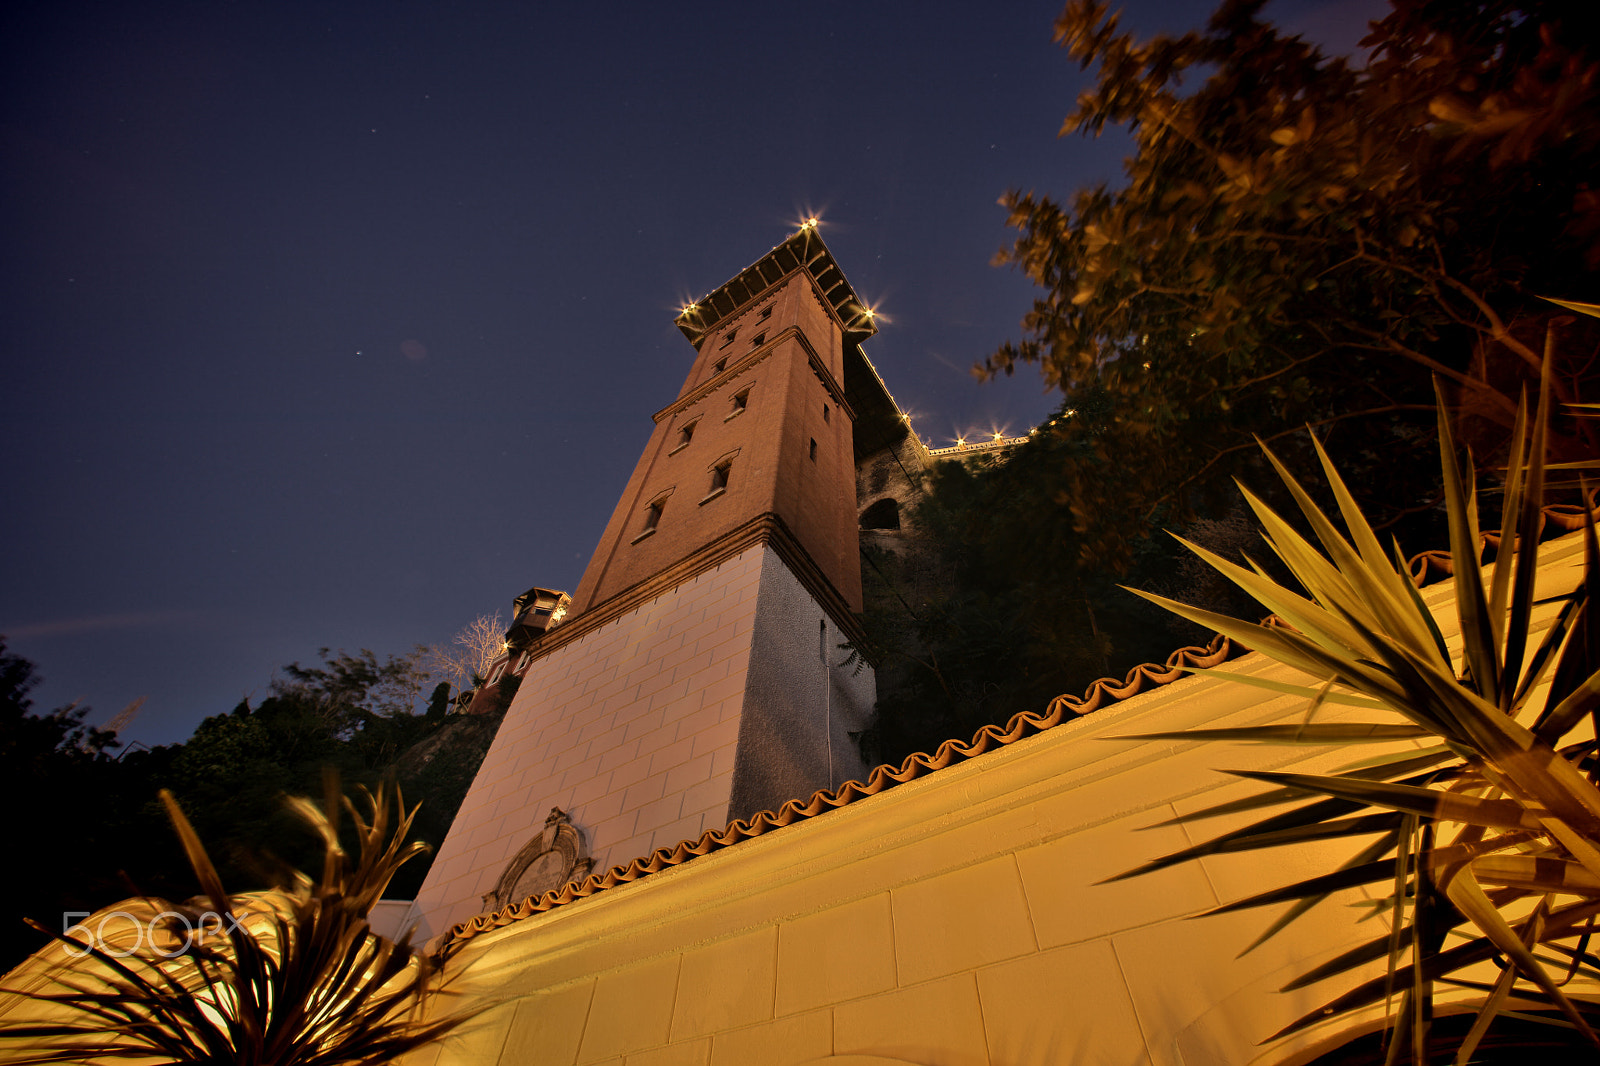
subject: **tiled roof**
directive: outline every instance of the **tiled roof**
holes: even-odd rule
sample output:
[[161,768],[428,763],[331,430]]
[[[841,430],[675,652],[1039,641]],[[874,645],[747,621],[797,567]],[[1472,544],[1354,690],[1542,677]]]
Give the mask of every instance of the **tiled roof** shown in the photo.
[[[1190,671],[1212,667],[1251,650],[1219,634],[1205,646],[1188,646],[1172,653],[1163,664],[1143,664],[1130,670],[1122,681],[1104,677],[1092,683],[1082,697],[1066,694],[1054,698],[1043,713],[1021,711],[1003,726],[985,725],[969,741],[947,740],[933,753],[913,753],[897,767],[886,764],[874,768],[866,782],[850,781],[832,790],[819,790],[804,800],[789,800],[777,812],[766,810],[666,848],[542,894],[452,926],[444,940],[444,953],[480,934],[690,861],[694,858],[810,818],[1020,740],[1145,691],[1174,682]],[[1418,587],[1453,574],[1449,552],[1427,551],[1409,558],[1409,569]],[[1581,528],[1585,510],[1575,505],[1546,506],[1541,534],[1561,534]],[[1497,548],[1499,534],[1486,532],[1481,537],[1484,547]],[[1274,617],[1263,624],[1277,624]]]
[[1218,634],[1206,647],[1187,647],[1174,652],[1164,664],[1143,664],[1129,671],[1124,679],[1102,678],[1091,684],[1083,696],[1058,695],[1042,713],[1023,711],[1013,716],[1004,726],[985,725],[969,741],[947,740],[933,754],[913,753],[898,767],[886,764],[874,768],[866,782],[850,781],[832,790],[819,790],[804,800],[789,800],[777,812],[766,810],[666,848],[523,901],[455,925],[446,936],[446,949],[474,936],[680,864],[700,856],[832,810],[951,765],[1007,745],[1136,694],[1175,681],[1189,671],[1213,666],[1248,650]]

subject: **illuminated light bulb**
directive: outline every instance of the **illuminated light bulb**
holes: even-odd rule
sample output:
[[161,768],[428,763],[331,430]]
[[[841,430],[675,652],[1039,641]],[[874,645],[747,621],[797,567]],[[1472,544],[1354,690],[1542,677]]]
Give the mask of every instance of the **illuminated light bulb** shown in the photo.
[[958,437],[956,440],[956,447],[964,447],[967,443],[964,437]]

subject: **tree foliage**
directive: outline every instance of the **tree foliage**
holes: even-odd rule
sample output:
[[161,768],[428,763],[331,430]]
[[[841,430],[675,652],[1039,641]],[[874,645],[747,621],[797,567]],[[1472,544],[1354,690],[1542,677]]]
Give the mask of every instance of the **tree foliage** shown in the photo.
[[[205,719],[186,742],[114,756],[115,735],[87,724],[88,708],[73,707],[36,715],[27,694],[37,681],[32,664],[0,650],[0,796],[14,810],[34,811],[15,830],[17,854],[30,856],[29,877],[7,879],[0,893],[0,970],[39,946],[40,939],[20,923],[25,916],[59,929],[65,911],[89,911],[138,893],[182,900],[199,889],[181,849],[172,840],[157,792],[165,787],[175,793],[210,846],[212,858],[228,884],[251,891],[289,884],[295,869],[316,867],[319,847],[282,803],[285,796],[318,792],[326,768],[353,784],[375,789],[390,774],[423,805],[412,827],[423,842],[439,846],[495,732],[499,719],[448,717],[449,685],[436,686],[426,710],[419,714],[418,699],[428,678],[420,648],[402,656],[322,651],[321,664],[286,666],[266,698]],[[391,889],[402,898],[416,890],[430,865],[426,856],[401,868]]]
[[89,707],[75,704],[40,715],[33,713],[32,691],[40,681],[32,662],[6,652],[4,638],[0,635],[0,769],[7,782],[22,777],[41,779],[48,773],[59,770],[62,763],[96,759],[118,745],[114,733],[86,724]]
[[275,681],[272,687],[274,695],[296,699],[314,706],[341,731],[357,731],[369,725],[373,719],[412,713],[421,690],[430,675],[422,662],[429,649],[419,646],[404,656],[390,656],[381,665],[372,651],[364,649],[354,656],[342,651],[330,658],[328,648],[318,649],[325,662],[321,667],[302,667],[297,661],[283,668],[286,678]]
[[[935,750],[945,739],[970,737],[983,724],[1002,723],[1020,710],[1041,711],[1057,694],[1083,692],[1094,680],[1148,661],[1161,661],[1177,646],[1207,639],[1209,634],[1129,598],[1117,588],[1113,574],[1079,565],[1080,534],[1071,500],[1060,497],[1059,470],[1094,462],[1093,451],[1110,409],[1090,397],[1082,408],[1061,411],[1029,439],[1006,453],[938,463],[930,471],[924,496],[907,510],[902,533],[864,544],[863,575],[869,655],[877,664],[877,704],[868,759],[898,763],[911,752]],[[1244,601],[1187,583],[1148,550],[1135,550],[1130,556],[1135,572],[1155,587],[1221,608],[1243,609]],[[1201,535],[1208,544],[1229,555],[1238,546],[1227,538]],[[1056,431],[1069,421],[1078,425],[1075,434]]]
[[[171,788],[211,846],[225,877],[233,883],[262,887],[279,882],[291,869],[304,868],[314,860],[313,847],[282,803],[282,796],[314,792],[325,768],[333,768],[344,780],[375,789],[406,753],[444,727],[442,716],[417,713],[416,702],[429,674],[420,666],[427,651],[420,647],[407,654],[380,659],[366,648],[355,654],[320,649],[325,661],[316,666],[288,665],[258,706],[245,701],[228,713],[207,718],[173,756],[170,773],[161,784]],[[426,820],[418,824],[427,842],[436,846],[470,782],[470,771],[462,781],[449,782],[444,793],[427,793]],[[426,859],[402,870],[400,888],[412,888],[426,872]],[[404,775],[400,783],[424,797]]]
[[32,662],[8,653],[0,638],[0,805],[14,813],[7,835],[8,865],[18,873],[0,880],[0,971],[39,944],[39,939],[20,924],[24,913],[59,920],[60,911],[85,910],[129,893],[118,876],[118,865],[100,862],[107,853],[122,847],[141,816],[136,780],[144,752],[120,761],[112,756],[118,744],[114,735],[86,723],[91,708],[76,705],[36,714],[30,693],[40,681]]
[[[1025,319],[1023,341],[1003,346],[980,367],[981,374],[1009,373],[1029,362],[1070,399],[1093,391],[1112,404],[1111,427],[1092,443],[1099,463],[1065,469],[1062,494],[1072,500],[1085,561],[1127,566],[1130,547],[1164,507],[1179,515],[1215,495],[1259,436],[1276,439],[1307,423],[1323,428],[1379,524],[1438,502],[1426,488],[1395,477],[1396,454],[1427,446],[1430,374],[1447,379],[1462,410],[1490,426],[1510,427],[1519,385],[1537,376],[1544,325],[1555,310],[1535,296],[1590,297],[1600,269],[1600,193],[1589,185],[1600,168],[1600,18],[1594,5],[1552,2],[1400,0],[1363,43],[1372,52],[1364,67],[1331,57],[1259,20],[1260,0],[1229,0],[1202,32],[1137,42],[1097,0],[1072,0],[1056,23],[1056,40],[1096,77],[1061,129],[1096,136],[1108,125],[1128,127],[1136,142],[1124,186],[1082,189],[1068,202],[1017,191],[1004,198],[1019,237],[1001,259],[1020,268],[1044,290]],[[1593,333],[1570,339],[1556,384],[1558,399],[1573,399],[1593,375]]]

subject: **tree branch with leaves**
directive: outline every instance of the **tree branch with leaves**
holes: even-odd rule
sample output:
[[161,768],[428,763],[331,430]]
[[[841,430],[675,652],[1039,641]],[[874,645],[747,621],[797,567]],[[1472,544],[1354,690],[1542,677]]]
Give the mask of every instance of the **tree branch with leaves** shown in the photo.
[[[1431,406],[1430,376],[1450,379],[1469,410],[1486,414],[1504,442],[1520,387],[1539,378],[1538,339],[1552,315],[1532,294],[1584,295],[1600,280],[1600,199],[1588,185],[1600,168],[1600,18],[1591,6],[1504,0],[1472,5],[1403,0],[1367,36],[1365,63],[1329,56],[1260,20],[1258,0],[1225,2],[1203,31],[1139,42],[1097,0],[1072,0],[1056,23],[1056,41],[1095,78],[1060,130],[1096,136],[1108,126],[1126,126],[1136,142],[1123,186],[1085,188],[1066,201],[1019,190],[1003,198],[1018,238],[998,259],[1023,271],[1043,290],[1024,320],[1023,340],[1003,345],[977,368],[984,377],[1036,364],[1047,384],[1068,396],[1099,389],[1113,404],[1110,450],[1120,458],[1119,476],[1079,485],[1085,563],[1125,565],[1130,541],[1148,532],[1141,519],[1174,482],[1197,480],[1198,460],[1308,422],[1340,421],[1344,466],[1362,483],[1362,461],[1379,466],[1393,434],[1411,435],[1427,423],[1395,412]],[[1558,399],[1574,400],[1590,374],[1557,372]],[[1224,487],[1233,468],[1215,468],[1202,481]]]

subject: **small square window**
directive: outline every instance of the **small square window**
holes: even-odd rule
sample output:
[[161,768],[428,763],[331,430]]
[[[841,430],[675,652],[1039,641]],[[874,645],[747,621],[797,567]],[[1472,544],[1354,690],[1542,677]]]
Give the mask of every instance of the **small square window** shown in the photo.
[[733,412],[739,412],[745,410],[748,404],[749,389],[748,388],[736,394],[733,398]]
[[650,532],[657,528],[664,509],[664,500],[657,500],[649,505],[646,511],[643,528],[644,532]]
[[732,329],[725,335],[720,346],[718,347],[726,347],[734,341],[737,335],[738,329]]
[[713,367],[713,374],[720,374],[724,369],[726,365],[726,358],[717,361]]
[[751,347],[758,347],[765,342],[765,333],[760,333],[751,339]]
[[731,465],[731,460],[718,465],[712,470],[711,491],[714,493],[726,489]]
[[825,422],[829,422],[831,418],[830,406],[825,402],[822,406],[822,411]]
[[814,438],[810,440],[809,447],[809,457],[813,462],[816,460],[817,452],[817,443]]
[[684,425],[680,430],[678,446],[680,448],[688,445],[692,440],[698,421],[697,420]]
[[773,308],[771,304],[769,304],[761,309],[757,316],[759,320],[765,320],[771,316]]

